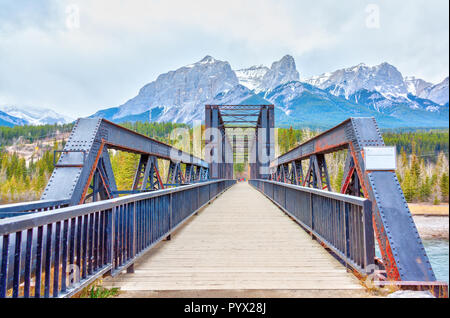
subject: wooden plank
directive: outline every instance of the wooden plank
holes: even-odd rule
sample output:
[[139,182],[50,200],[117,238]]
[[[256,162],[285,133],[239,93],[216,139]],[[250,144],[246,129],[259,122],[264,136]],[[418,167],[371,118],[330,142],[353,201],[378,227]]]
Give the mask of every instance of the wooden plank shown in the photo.
[[226,192],[174,234],[171,241],[163,242],[153,249],[136,264],[134,274],[124,274],[104,280],[105,287],[119,287],[125,291],[221,290],[265,290],[360,290],[364,288],[352,274],[346,272],[345,268],[294,222],[277,208],[273,203],[246,183],[239,183]]

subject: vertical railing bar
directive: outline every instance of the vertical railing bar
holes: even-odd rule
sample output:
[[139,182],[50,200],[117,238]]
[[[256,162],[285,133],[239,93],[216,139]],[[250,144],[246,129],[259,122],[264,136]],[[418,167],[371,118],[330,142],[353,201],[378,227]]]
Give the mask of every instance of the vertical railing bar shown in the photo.
[[122,265],[122,259],[123,253],[122,255],[123,249],[123,218],[122,220],[123,214],[123,210],[122,205],[119,205],[118,210],[117,216],[118,220],[117,226],[118,230],[118,238],[117,236],[118,244],[117,256],[118,258],[117,263],[119,267]]
[[124,239],[125,243],[124,246],[125,250],[124,257],[124,263],[125,263],[129,260],[130,256],[130,242],[131,244],[130,235],[130,225],[131,221],[130,219],[131,215],[130,210],[132,203],[128,203],[124,205]]
[[89,222],[89,214],[83,216],[83,229],[82,238],[83,236],[82,245],[82,277],[84,280],[87,276],[87,268],[88,262],[87,257],[88,253],[87,252],[88,246],[88,242]]
[[108,254],[109,258],[109,262],[111,266],[113,272],[115,268],[115,248],[116,244],[115,233],[116,229],[115,228],[116,210],[116,206],[114,206],[109,213],[108,222],[108,241],[109,249],[108,247],[109,252]]
[[14,298],[18,298],[19,296],[20,270],[21,250],[22,235],[22,231],[17,231],[15,237],[15,250],[14,259],[13,286],[13,290],[12,297]]
[[69,261],[69,265],[74,265],[75,257],[75,236],[76,222],[76,218],[72,218],[70,221],[70,234]]
[[67,288],[66,284],[66,280],[67,272],[66,274],[67,266],[68,243],[68,235],[69,221],[70,220],[66,219],[63,224],[63,228],[62,247],[62,258],[61,262],[62,266],[61,271],[61,292],[65,292]]
[[132,230],[133,220],[133,204],[132,202],[126,205],[127,214],[126,216],[127,222],[127,256],[126,261],[130,260],[132,257],[133,245],[133,234]]
[[127,209],[128,211],[128,260],[131,260],[134,256],[134,202],[130,202]]
[[170,193],[169,198],[169,229],[170,231],[173,227],[173,195],[174,194]]
[[8,265],[9,247],[9,234],[7,234],[3,235],[2,257],[0,273],[0,298],[5,298],[7,293],[7,275],[8,271],[7,269]]
[[98,259],[98,265],[97,263],[98,268],[102,268],[105,264],[104,260],[104,256],[105,246],[104,241],[105,235],[104,237],[105,229],[104,222],[106,211],[103,210],[99,212],[99,235],[98,233],[99,240]]
[[357,222],[358,220],[358,242],[359,246],[358,257],[359,260],[358,265],[360,265],[363,269],[364,267],[364,246],[363,227],[363,217],[364,219],[362,207],[358,207],[357,209],[358,215]]
[[123,238],[123,234],[122,236],[123,231],[122,224],[123,226],[122,215],[122,205],[118,205],[117,216],[117,237],[116,239],[118,243],[117,252],[117,264],[119,268],[122,264],[122,254]]
[[153,199],[149,198],[151,199],[146,199],[144,203],[143,220],[144,231],[143,244],[143,248],[146,248],[148,244],[149,238],[150,229],[149,227],[148,218],[150,213],[149,206],[149,202]]
[[43,240],[43,226],[39,226],[37,232],[36,252],[36,256],[35,277],[35,298],[40,298],[41,292],[41,286],[42,266],[42,262]]
[[53,297],[58,297],[59,291],[59,259],[60,255],[61,227],[61,222],[56,222],[55,237],[55,245],[54,260],[53,273],[54,271],[53,280]]
[[343,219],[344,233],[344,250],[346,270],[348,271],[348,228],[347,211],[347,207],[345,202],[342,202]]
[[92,274],[93,260],[94,232],[94,219],[95,213],[91,213],[89,214],[88,239],[88,245],[87,268],[87,275],[91,275]]
[[25,254],[25,258],[24,279],[24,298],[29,298],[30,292],[31,271],[32,253],[33,230],[33,229],[34,228],[31,228],[27,230],[27,237]]
[[364,263],[365,269],[374,262],[375,256],[375,244],[373,230],[372,202],[366,201],[363,206],[364,224],[364,248],[365,246]]
[[126,227],[127,223],[126,216],[126,204],[122,204],[120,209],[121,211],[121,252],[120,265],[123,265],[125,261],[126,257],[127,248],[126,246],[127,242],[126,237],[126,232],[127,234]]
[[79,276],[81,275],[82,267],[82,254],[83,244],[82,240],[83,236],[83,216],[79,216],[77,220],[77,224],[76,243],[76,265],[78,270]]
[[100,227],[99,220],[99,211],[96,211],[94,214],[94,241],[93,246],[94,244],[93,255],[93,269],[94,273],[97,269],[98,267],[99,245],[99,225]]
[[136,256],[137,252],[137,239],[138,235],[137,226],[137,207],[138,202],[134,202],[133,205],[133,212],[132,219],[133,217],[132,234],[132,258],[134,258]]
[[45,271],[44,292],[44,298],[48,298],[50,294],[50,286],[51,264],[51,255],[52,249],[51,251],[52,239],[52,223],[48,224],[47,223],[46,244],[46,248],[45,246],[46,251],[45,260]]

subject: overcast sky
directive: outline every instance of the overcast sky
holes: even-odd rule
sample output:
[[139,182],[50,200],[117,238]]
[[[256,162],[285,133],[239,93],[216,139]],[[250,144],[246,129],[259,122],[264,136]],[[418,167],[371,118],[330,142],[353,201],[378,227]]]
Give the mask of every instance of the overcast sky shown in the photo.
[[134,96],[143,85],[152,81],[160,74],[197,61],[207,55],[229,62],[235,70],[257,64],[267,65],[287,54],[294,56],[300,76],[304,78],[361,63],[375,65],[385,61],[394,65],[406,76],[413,75],[435,83],[439,82],[448,76],[449,60],[449,0],[347,0],[343,1],[329,0],[238,0],[176,0],[70,0],[0,0],[0,104],[28,105],[50,108],[73,117],[90,115],[99,109],[118,106]]

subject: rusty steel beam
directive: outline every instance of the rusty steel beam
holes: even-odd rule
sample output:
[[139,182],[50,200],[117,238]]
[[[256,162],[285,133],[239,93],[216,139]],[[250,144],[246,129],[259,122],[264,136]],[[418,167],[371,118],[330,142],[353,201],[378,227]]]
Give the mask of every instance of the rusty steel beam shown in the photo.
[[[117,191],[109,156],[108,149],[120,150],[138,154],[145,158],[152,157],[171,161],[176,161],[181,164],[191,164],[207,170],[209,166],[207,162],[190,154],[179,150],[169,145],[133,131],[101,118],[83,118],[76,121],[74,127],[40,200],[67,199],[73,205],[84,203],[86,199],[91,197],[96,201],[96,194],[100,194],[100,199],[114,198]],[[161,176],[152,169],[152,176],[156,178],[160,187],[162,188]],[[92,194],[88,194],[89,189],[92,189]]]
[[345,193],[359,196],[361,189],[363,196],[371,200],[373,205],[373,225],[377,240],[382,256],[388,279],[394,281],[423,281],[428,282],[437,280],[434,273],[424,248],[396,175],[394,171],[372,171],[366,170],[364,160],[364,147],[385,147],[384,141],[374,118],[351,118],[302,144],[271,162],[272,173],[276,175],[279,167],[300,160],[312,159],[309,172],[304,182],[316,183],[317,188],[322,182],[318,173],[315,179],[312,170],[319,168],[314,166],[317,156],[348,149],[348,155],[343,184],[341,190]]

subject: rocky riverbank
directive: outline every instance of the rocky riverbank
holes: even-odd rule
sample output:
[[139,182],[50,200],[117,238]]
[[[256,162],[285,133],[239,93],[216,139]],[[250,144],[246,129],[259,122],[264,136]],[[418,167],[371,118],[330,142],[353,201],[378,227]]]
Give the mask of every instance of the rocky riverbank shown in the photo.
[[422,239],[426,240],[433,239],[444,239],[449,240],[449,216],[427,216],[415,215],[413,217],[419,233]]

